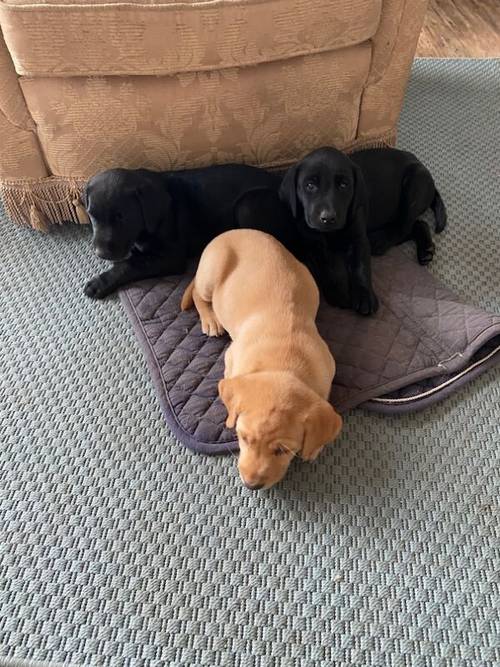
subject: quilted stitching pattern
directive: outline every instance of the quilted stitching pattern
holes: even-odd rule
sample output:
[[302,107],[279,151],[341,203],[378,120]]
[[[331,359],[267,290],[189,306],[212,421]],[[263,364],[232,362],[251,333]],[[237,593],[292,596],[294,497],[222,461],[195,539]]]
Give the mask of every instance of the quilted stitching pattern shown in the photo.
[[[489,314],[476,307],[465,303],[436,281],[430,272],[420,266],[399,249],[393,249],[388,255],[373,261],[374,283],[381,301],[379,312],[371,319],[321,304],[317,326],[336,358],[337,372],[331,395],[332,403],[342,411],[374,398],[403,389],[406,396],[417,393],[420,386],[427,387],[428,378],[444,378],[463,369],[478,348],[476,338],[487,331],[489,339],[500,334],[500,316]],[[178,435],[187,446],[215,453],[236,447],[234,433],[224,427],[226,412],[217,395],[217,382],[223,375],[223,354],[229,338],[208,338],[201,333],[196,311],[182,313],[179,308],[181,296],[191,277],[170,277],[160,280],[149,280],[128,288],[123,299],[135,327],[144,331],[143,345],[149,346],[153,356],[148,362],[161,370],[156,384],[168,423],[177,422],[179,428]]]

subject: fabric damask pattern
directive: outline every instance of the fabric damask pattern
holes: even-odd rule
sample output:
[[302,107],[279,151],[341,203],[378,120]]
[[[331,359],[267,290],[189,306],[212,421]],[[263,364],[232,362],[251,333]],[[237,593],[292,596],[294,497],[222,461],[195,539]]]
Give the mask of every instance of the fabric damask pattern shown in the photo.
[[427,0],[423,2],[411,0],[384,0],[384,9],[381,26],[373,41],[373,51],[372,72],[362,98],[362,102],[359,112],[358,139],[362,141],[371,138],[374,134],[388,132],[397,125],[408,78],[427,4]]
[[0,138],[1,142],[0,165],[0,178],[7,177],[21,177],[25,176],[44,177],[49,175],[42,157],[35,131],[35,124],[27,109],[9,53],[0,35]]
[[79,221],[79,185],[95,171],[115,166],[175,169],[237,160],[267,167],[287,166],[315,147],[330,143],[346,150],[394,143],[398,116],[411,60],[427,0],[203,0],[177,2],[173,0],[96,0],[84,3],[67,0],[0,0],[0,195],[9,218],[40,230],[68,220]]
[[358,109],[363,86],[369,71],[370,47],[364,44],[353,48],[259,66],[259,77],[247,68],[185,74],[175,77],[21,78],[21,86],[31,114],[37,126],[38,135],[51,172],[55,175],[89,176],[101,169],[117,166],[163,169],[235,161],[271,166],[286,164],[301,156],[312,145],[333,144],[344,146],[355,139],[356,119],[353,109]]
[[382,0],[239,0],[225,1],[203,0],[189,4],[179,3],[66,3],[62,6],[35,3],[31,1],[23,3],[0,2],[0,19],[5,40],[11,52],[18,74],[32,76],[141,75],[166,75],[180,72],[250,65],[312,53],[327,51],[361,43],[373,37],[379,23]]

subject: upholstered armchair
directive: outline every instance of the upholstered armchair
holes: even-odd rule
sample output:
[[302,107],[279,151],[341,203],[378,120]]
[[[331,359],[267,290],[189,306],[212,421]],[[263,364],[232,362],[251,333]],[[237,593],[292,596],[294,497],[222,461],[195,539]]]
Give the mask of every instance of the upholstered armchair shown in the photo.
[[69,0],[0,0],[0,193],[7,215],[14,221],[44,230],[51,223],[86,220],[79,198],[83,182],[93,173],[114,166],[173,169],[233,161],[239,161],[271,168],[287,166],[312,148],[328,144],[347,150],[395,143],[397,122],[427,0],[127,0],[95,0],[83,3]]

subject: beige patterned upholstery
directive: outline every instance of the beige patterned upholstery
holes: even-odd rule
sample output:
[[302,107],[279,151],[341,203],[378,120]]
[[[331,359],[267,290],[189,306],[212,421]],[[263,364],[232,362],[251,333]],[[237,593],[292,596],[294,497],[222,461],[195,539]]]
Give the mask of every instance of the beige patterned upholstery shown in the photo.
[[393,143],[403,95],[427,0],[107,0],[0,0],[0,23],[3,39],[0,43],[0,192],[9,216],[18,222],[45,229],[47,223],[84,219],[78,200],[82,183],[96,171],[114,166],[166,169],[238,161],[269,167],[286,166],[314,147],[329,143],[348,150],[361,146]]

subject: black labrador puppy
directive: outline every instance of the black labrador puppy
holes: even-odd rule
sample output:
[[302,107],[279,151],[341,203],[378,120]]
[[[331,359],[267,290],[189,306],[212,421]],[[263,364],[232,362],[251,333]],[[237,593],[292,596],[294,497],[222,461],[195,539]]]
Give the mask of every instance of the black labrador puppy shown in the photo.
[[[382,254],[390,247],[412,238],[416,241],[419,261],[426,264],[432,259],[434,248],[427,223],[417,218],[430,207],[435,213],[436,231],[441,232],[446,223],[446,210],[429,171],[410,153],[393,149],[376,149],[361,151],[349,156],[333,148],[326,147],[313,151],[285,174],[280,189],[280,198],[290,209],[298,234],[302,237],[305,247],[302,258],[309,266],[328,302],[333,305],[352,308],[364,315],[374,313],[378,307],[378,301],[372,286],[370,254]],[[266,216],[283,215],[275,201],[273,214],[269,208]]]
[[85,287],[85,295],[94,298],[103,298],[122,286],[134,281],[157,276],[184,273],[189,258],[198,255],[212,238],[235,225],[234,204],[243,193],[252,188],[267,187],[277,191],[280,181],[279,176],[254,167],[231,164],[176,172],[156,172],[144,170],[111,169],[98,174],[89,180],[82,197],[93,228],[93,247],[98,256],[113,263],[111,268],[90,280]]
[[332,305],[351,308],[365,315],[373,314],[378,309],[378,301],[372,286],[370,245],[367,234],[368,214],[368,195],[361,169],[344,154],[334,149],[322,148],[312,152],[286,172],[280,188],[280,198],[289,208],[295,223],[295,227],[304,247],[302,259],[309,267],[327,301]]

